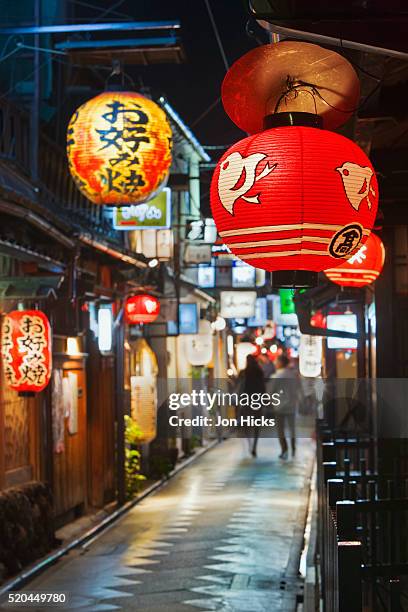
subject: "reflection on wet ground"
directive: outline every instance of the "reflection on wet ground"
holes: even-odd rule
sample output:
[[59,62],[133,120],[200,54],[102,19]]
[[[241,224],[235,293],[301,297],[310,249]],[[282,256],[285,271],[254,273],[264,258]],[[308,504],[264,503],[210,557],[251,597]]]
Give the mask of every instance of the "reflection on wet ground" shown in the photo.
[[165,487],[139,504],[120,522],[106,532],[87,549],[74,551],[68,557],[27,586],[28,591],[67,592],[69,609],[98,612],[116,610],[151,612],[185,612],[189,610],[234,612],[291,611],[296,610],[296,595],[301,587],[297,575],[299,553],[302,542],[304,517],[307,505],[308,482],[313,459],[314,445],[310,439],[299,439],[296,459],[285,461],[278,460],[279,451],[277,439],[259,439],[258,458],[249,457],[245,439],[231,439],[216,447],[180,473]]

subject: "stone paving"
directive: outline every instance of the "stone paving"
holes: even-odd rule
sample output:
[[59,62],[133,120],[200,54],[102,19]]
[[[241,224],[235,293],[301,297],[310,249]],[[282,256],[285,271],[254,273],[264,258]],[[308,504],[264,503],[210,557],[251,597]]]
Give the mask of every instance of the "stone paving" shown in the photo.
[[[279,450],[276,439],[260,439],[257,459],[248,456],[245,440],[230,439],[207,453],[180,473],[164,488],[144,500],[120,521],[86,547],[73,552],[26,587],[27,591],[55,592],[62,591],[67,594],[69,609],[90,612],[114,611],[169,612],[206,611],[235,612],[296,611],[296,595],[301,592],[301,582],[297,575],[299,557],[302,544],[303,526],[308,500],[308,487],[314,452],[314,443],[307,439],[299,440],[297,459],[284,461],[278,459]],[[50,607],[35,607],[38,612]]]

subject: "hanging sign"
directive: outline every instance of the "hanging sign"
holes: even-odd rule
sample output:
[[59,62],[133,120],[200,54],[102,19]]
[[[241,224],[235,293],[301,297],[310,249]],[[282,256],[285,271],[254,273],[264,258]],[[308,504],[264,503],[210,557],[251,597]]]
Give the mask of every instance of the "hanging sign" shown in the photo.
[[155,354],[144,338],[131,345],[131,374],[130,378],[131,396],[131,416],[137,424],[141,431],[141,442],[145,443],[149,443],[156,437],[157,431],[157,375],[158,371],[157,360]]
[[248,318],[247,323],[249,327],[265,327],[267,320],[267,302],[266,297],[261,297],[256,299],[255,308],[255,316]]
[[249,265],[239,261],[235,261],[232,270],[232,287],[237,288],[251,288],[255,286],[256,276],[256,272],[255,268]]
[[221,307],[220,310],[220,315],[226,318],[247,318],[255,315],[255,304],[257,295],[255,291],[221,291],[220,296]]
[[199,325],[199,333],[197,334],[185,337],[185,347],[187,359],[192,366],[202,366],[206,365],[211,361],[213,354],[213,340],[211,324],[208,320],[200,320]]
[[187,264],[191,264],[210,263],[212,255],[211,250],[211,245],[203,244],[188,244],[185,249],[184,256],[184,262]]
[[161,230],[156,230],[156,255],[158,259],[162,261],[171,259],[173,257],[174,247],[174,237],[172,229],[165,229]]
[[113,225],[116,230],[155,229],[163,229],[171,227],[171,189],[165,188],[156,196],[147,202],[115,208],[113,214]]
[[299,370],[301,375],[305,377],[316,377],[320,376],[322,359],[322,338],[319,336],[313,336],[305,334],[302,334],[300,338],[299,353]]
[[198,286],[201,288],[215,288],[215,267],[208,265],[202,265],[198,267],[197,275],[198,273]]
[[2,349],[3,365],[5,378],[10,387],[16,391],[29,393],[42,391],[48,384],[51,378],[52,364],[51,331],[49,320],[43,312],[36,310],[29,310],[25,311],[12,311],[4,317],[2,328]]
[[205,219],[188,219],[186,223],[186,239],[193,241],[203,241],[206,243],[212,244],[216,242],[217,236],[217,230],[213,218],[207,218]]

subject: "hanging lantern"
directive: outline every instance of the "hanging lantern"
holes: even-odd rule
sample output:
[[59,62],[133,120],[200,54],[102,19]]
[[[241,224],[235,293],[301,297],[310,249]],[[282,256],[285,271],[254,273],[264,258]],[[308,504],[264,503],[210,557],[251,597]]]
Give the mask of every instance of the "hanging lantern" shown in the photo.
[[322,311],[318,310],[312,314],[310,320],[310,325],[314,327],[321,328],[325,328],[326,326],[326,318],[322,312]]
[[157,318],[160,312],[160,302],[156,297],[146,294],[141,294],[128,298],[125,303],[124,309],[125,315],[125,319],[128,324],[141,324],[154,322]]
[[[321,129],[293,125],[273,128],[239,141],[226,152],[217,165],[213,176],[211,188],[211,204],[214,219],[222,239],[236,256],[255,267],[270,271],[283,270],[303,270],[317,272],[335,266],[354,252],[365,242],[375,221],[378,202],[378,188],[375,173],[365,153],[354,143],[341,135]],[[275,116],[280,122],[287,113],[281,113]]]
[[300,338],[299,353],[299,369],[301,376],[308,377],[316,377],[320,376],[322,364],[322,337],[318,336],[313,336],[305,334],[301,334]]
[[340,135],[319,128],[333,128],[345,123],[355,110],[359,97],[359,81],[354,69],[345,58],[334,52],[309,43],[286,41],[258,47],[242,57],[228,71],[222,86],[222,99],[225,110],[238,127],[254,135],[244,139],[232,146],[220,160],[214,173],[211,190],[212,212],[221,238],[235,255],[252,266],[273,272],[272,281],[274,285],[284,287],[310,286],[317,283],[317,272],[336,265],[353,254],[365,241],[374,223],[378,202],[378,188],[374,171],[366,155],[356,144]]
[[187,360],[192,366],[202,366],[207,365],[212,360],[213,354],[213,342],[212,327],[210,322],[206,320],[200,320],[198,334],[190,335],[186,335],[184,338],[184,347]]
[[88,199],[97,204],[119,205],[134,204],[148,200],[158,193],[166,182],[171,164],[171,146],[172,132],[165,113],[157,104],[141,95],[133,92],[115,92],[111,91],[102,93],[88,101],[76,110],[70,121],[67,134],[67,151],[69,167],[73,178],[78,188]]
[[384,264],[385,256],[385,251],[383,243],[375,234],[371,233],[367,240],[357,253],[353,255],[336,268],[325,270],[325,274],[332,282],[341,286],[352,287],[362,287],[370,284],[376,280],[381,272]]
[[28,310],[26,311],[12,311],[4,317],[2,327],[2,351],[4,375],[7,382],[12,389],[21,393],[41,392],[48,384],[51,376],[52,364],[51,331],[49,320],[43,312],[36,310]]

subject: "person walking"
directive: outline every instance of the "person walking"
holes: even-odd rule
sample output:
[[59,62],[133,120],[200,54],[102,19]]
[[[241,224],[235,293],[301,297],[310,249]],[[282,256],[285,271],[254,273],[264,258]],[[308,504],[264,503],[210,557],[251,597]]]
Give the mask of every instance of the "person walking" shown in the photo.
[[280,405],[275,408],[275,418],[281,450],[280,459],[288,459],[288,444],[285,435],[285,429],[288,428],[290,436],[292,457],[296,455],[296,415],[299,398],[299,378],[297,373],[294,368],[289,367],[290,362],[287,356],[283,354],[278,356],[276,363],[276,371],[271,378],[275,380],[274,387],[274,391],[280,393]]
[[[241,373],[240,393],[245,393],[250,397],[254,394],[265,393],[265,387],[264,374],[262,369],[254,356],[250,354],[247,356],[246,367]],[[259,435],[259,427],[246,426],[245,431],[248,441],[250,452],[254,458],[257,456],[257,447]],[[259,417],[260,410],[255,410],[249,406],[242,406],[240,409],[240,416],[250,417],[251,416],[255,416]]]

